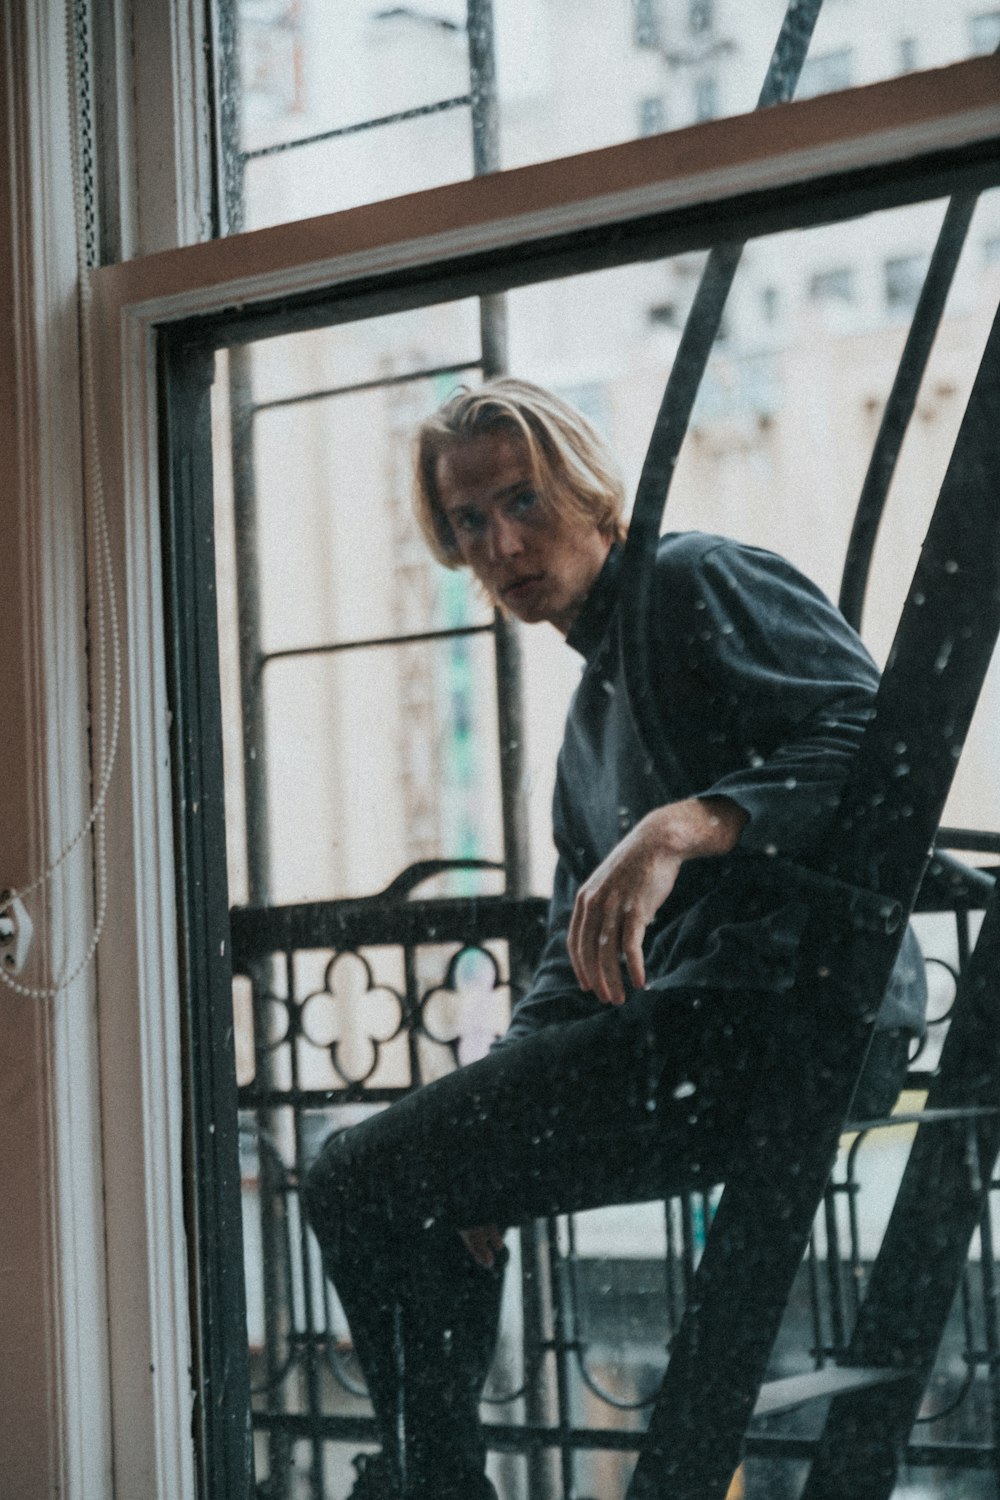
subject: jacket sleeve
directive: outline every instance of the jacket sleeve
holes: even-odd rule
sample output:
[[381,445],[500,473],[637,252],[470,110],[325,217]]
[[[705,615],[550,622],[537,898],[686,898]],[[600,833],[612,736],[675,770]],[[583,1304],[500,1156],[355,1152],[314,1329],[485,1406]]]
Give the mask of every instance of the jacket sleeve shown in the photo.
[[684,643],[688,664],[702,691],[697,697],[700,726],[711,764],[713,743],[725,751],[715,764],[726,768],[697,791],[697,796],[727,795],[750,815],[740,846],[770,853],[805,856],[829,828],[877,691],[878,671],[859,638],[824,594],[780,556],[722,541],[709,548],[686,577]]

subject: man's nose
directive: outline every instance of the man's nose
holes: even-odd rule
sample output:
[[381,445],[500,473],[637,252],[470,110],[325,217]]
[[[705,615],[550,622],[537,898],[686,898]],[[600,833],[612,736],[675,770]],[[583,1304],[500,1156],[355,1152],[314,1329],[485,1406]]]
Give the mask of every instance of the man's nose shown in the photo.
[[490,532],[491,549],[494,556],[499,559],[517,555],[523,548],[523,539],[520,524],[508,517],[502,515],[493,517]]

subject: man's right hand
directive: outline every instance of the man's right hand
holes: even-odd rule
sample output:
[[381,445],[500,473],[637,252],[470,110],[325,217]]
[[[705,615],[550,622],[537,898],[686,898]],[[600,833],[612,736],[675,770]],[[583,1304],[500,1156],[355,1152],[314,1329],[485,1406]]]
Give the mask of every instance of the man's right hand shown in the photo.
[[685,859],[722,855],[735,848],[749,815],[731,799],[721,796],[689,799],[659,807],[647,814],[617,845],[578,890],[567,937],[567,950],[580,986],[606,1004],[620,1005],[626,1000],[620,965],[623,959],[630,980],[637,989],[646,984],[642,943],[647,928],[672,889]]
[[493,1269],[498,1255],[505,1251],[503,1232],[495,1225],[483,1225],[459,1231],[461,1237],[473,1259],[484,1269]]

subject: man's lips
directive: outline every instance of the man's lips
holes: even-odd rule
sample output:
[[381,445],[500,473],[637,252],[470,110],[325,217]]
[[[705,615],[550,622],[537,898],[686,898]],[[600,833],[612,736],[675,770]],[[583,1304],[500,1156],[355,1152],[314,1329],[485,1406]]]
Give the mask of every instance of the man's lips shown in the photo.
[[506,599],[520,597],[521,594],[542,581],[545,575],[529,575],[516,579],[504,586],[501,590],[501,596]]

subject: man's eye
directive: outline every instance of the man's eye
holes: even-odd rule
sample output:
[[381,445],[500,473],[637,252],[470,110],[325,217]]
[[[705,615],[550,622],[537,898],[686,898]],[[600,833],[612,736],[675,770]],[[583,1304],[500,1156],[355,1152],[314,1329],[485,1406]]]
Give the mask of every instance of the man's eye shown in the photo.
[[518,514],[522,514],[533,509],[537,504],[537,496],[534,491],[527,490],[514,497],[511,503],[511,509]]
[[457,526],[459,530],[467,534],[479,534],[484,528],[484,518],[480,513],[472,512],[462,512],[457,518]]

